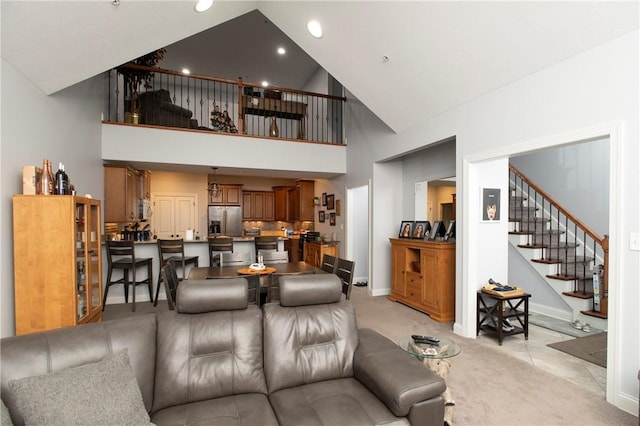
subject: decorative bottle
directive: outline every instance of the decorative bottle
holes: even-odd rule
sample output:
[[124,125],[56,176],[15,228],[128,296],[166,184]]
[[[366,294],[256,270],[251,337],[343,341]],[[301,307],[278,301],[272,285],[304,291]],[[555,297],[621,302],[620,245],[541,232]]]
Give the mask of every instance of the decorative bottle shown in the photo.
[[272,137],[278,137],[279,135],[279,131],[275,117],[272,117],[272,119],[269,130],[269,136]]
[[41,179],[40,183],[41,195],[48,195],[56,193],[54,190],[55,186],[54,182],[55,178],[52,171],[50,161],[44,158],[43,163],[43,170]]
[[65,173],[64,166],[60,161],[59,167],[55,175],[55,193],[58,195],[66,195],[70,194],[69,187],[68,175]]

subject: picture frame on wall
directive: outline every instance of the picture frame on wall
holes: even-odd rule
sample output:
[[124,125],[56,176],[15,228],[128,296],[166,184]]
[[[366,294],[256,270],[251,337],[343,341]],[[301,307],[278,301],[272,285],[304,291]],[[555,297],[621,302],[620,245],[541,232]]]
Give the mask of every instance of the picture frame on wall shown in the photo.
[[398,236],[398,238],[410,238],[413,234],[413,228],[414,222],[412,221],[402,221],[401,224]]
[[336,199],[335,207],[336,211],[336,215],[339,216],[341,215],[341,201],[339,198],[337,201]]
[[335,208],[335,195],[333,194],[328,194],[326,198],[327,206],[327,210],[334,210]]
[[500,222],[500,188],[482,188],[482,204],[481,208],[482,214],[482,222]]
[[326,193],[322,193],[321,202],[322,200],[322,206],[326,206],[327,204],[327,193],[325,192]]
[[332,211],[329,215],[329,222],[330,226],[335,226],[336,224],[336,214],[333,212]]
[[324,210],[320,210],[318,214],[318,219],[320,223],[324,223],[325,221],[325,212]]

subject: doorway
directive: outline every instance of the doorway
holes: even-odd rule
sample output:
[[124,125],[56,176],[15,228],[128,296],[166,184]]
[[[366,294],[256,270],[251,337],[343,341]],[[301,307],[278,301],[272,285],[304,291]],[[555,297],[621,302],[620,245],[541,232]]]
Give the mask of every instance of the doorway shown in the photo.
[[[346,257],[355,262],[354,283],[369,283],[370,248],[369,244],[370,238],[370,181],[365,184],[346,188],[346,224],[347,228],[346,237]],[[369,286],[366,291],[371,292],[371,288]]]

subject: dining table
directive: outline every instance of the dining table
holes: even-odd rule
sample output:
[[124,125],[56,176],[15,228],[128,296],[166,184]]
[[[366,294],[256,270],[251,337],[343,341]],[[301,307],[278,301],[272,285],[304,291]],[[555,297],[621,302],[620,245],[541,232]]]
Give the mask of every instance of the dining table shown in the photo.
[[192,267],[188,275],[188,280],[198,280],[224,278],[240,277],[254,274],[267,275],[272,273],[276,274],[325,273],[323,270],[305,262],[301,261],[300,262],[284,263],[279,264],[267,265],[264,271],[249,271],[248,266],[228,265],[226,266]]

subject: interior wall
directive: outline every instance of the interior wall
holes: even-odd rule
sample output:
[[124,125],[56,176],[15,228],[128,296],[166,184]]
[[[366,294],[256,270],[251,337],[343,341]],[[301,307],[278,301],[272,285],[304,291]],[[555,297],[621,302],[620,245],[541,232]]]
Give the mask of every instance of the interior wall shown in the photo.
[[14,317],[12,195],[22,193],[22,165],[36,165],[42,167],[43,158],[51,160],[55,170],[59,162],[64,163],[66,172],[79,195],[91,194],[93,198],[102,200],[104,191],[101,155],[101,115],[106,97],[105,76],[98,76],[49,96],[44,94],[3,59],[1,80],[2,104],[1,130],[2,172],[0,199],[2,213],[0,232],[4,237],[1,241],[0,260],[2,264],[0,314],[2,337],[14,335],[15,326]]
[[[372,282],[389,281],[389,239],[406,213],[404,209],[398,209],[394,203],[407,203],[404,187],[400,199],[396,199],[390,192],[396,191],[402,168],[383,162],[416,151],[434,141],[456,135],[457,218],[463,229],[457,233],[456,266],[456,332],[469,337],[475,336],[475,294],[489,273],[507,278],[507,234],[501,226],[485,225],[484,238],[480,238],[480,221],[479,188],[488,184],[475,168],[477,162],[503,155],[512,156],[560,139],[558,135],[583,133],[595,136],[586,130],[608,123],[622,123],[619,135],[620,150],[624,155],[614,171],[623,209],[615,210],[618,227],[611,237],[617,277],[615,291],[624,296],[611,307],[617,311],[612,321],[620,328],[613,333],[625,337],[610,347],[617,367],[609,373],[613,391],[608,392],[608,400],[624,409],[637,412],[637,372],[640,367],[640,336],[634,331],[640,322],[637,306],[640,302],[640,291],[636,285],[640,252],[629,250],[629,233],[638,231],[640,188],[639,160],[640,153],[637,141],[640,137],[638,97],[629,94],[638,93],[639,59],[638,31],[634,31],[504,87],[424,122],[397,135],[384,132],[379,120],[358,103],[347,102],[351,112],[348,130],[351,140],[364,141],[374,160],[373,179],[374,220],[372,242],[374,246]],[[505,253],[497,273],[479,268],[477,255],[480,251],[487,253]],[[351,180],[352,162],[358,180],[364,179],[358,160],[348,157],[347,181]],[[381,128],[378,134],[370,133],[369,128]],[[500,172],[507,176],[506,161]]]
[[355,262],[354,278],[353,282],[359,282],[368,281],[369,277],[369,251],[368,247],[369,243],[369,195],[369,186],[360,186],[355,188],[350,189],[351,197],[347,197],[349,201],[349,216],[354,219],[350,226],[354,228],[349,230],[349,235],[353,237],[352,242],[350,239],[351,250],[350,259]]

